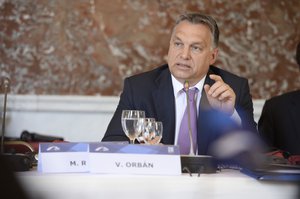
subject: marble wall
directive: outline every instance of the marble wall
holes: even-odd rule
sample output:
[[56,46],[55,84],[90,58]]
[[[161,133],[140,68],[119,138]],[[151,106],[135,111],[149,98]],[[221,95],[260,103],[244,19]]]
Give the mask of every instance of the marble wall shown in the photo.
[[300,0],[190,0],[112,0],[0,0],[0,75],[5,75],[11,78],[11,85],[10,92],[14,94],[61,95],[106,95],[118,96],[121,91],[124,77],[148,70],[166,62],[166,57],[171,29],[178,14],[187,11],[198,11],[208,13],[215,17],[221,30],[220,41],[220,52],[217,65],[249,79],[252,95],[254,99],[267,98],[285,92],[300,88],[300,73],[294,58],[296,45],[300,38]]

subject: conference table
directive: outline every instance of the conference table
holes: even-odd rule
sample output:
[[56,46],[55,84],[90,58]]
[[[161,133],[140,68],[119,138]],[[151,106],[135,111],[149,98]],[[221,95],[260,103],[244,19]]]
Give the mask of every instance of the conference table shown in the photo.
[[219,198],[226,199],[231,199],[235,198],[242,199],[256,199],[260,198],[267,199],[294,199],[299,198],[299,186],[297,183],[287,182],[261,181],[257,180],[242,173],[238,170],[232,169],[223,169],[217,173],[207,174],[202,174],[198,177],[197,173],[191,176],[187,173],[173,176],[163,175],[150,175],[108,174],[78,173],[42,173],[34,170],[23,172],[17,172],[17,176],[23,186],[30,196],[35,199],[94,199],[98,198],[109,199],[154,199],[158,198],[167,199],[200,199],[198,198],[211,199]]

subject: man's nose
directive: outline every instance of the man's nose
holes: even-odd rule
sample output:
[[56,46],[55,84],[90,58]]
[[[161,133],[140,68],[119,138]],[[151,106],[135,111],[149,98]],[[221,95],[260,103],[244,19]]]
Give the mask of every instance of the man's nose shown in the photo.
[[182,49],[181,58],[184,59],[189,59],[190,57],[190,52],[188,47],[186,47]]

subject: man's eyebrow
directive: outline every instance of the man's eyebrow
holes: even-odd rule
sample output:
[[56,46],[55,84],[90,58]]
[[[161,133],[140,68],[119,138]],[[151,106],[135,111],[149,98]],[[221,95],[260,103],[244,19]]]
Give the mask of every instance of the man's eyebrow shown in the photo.
[[200,48],[206,47],[206,44],[203,42],[197,42],[193,43],[190,45],[197,46],[202,47]]
[[173,39],[174,40],[180,40],[181,42],[181,39],[177,36],[175,35]]
[[[196,41],[192,43],[191,44],[191,45],[195,45],[206,46],[205,42],[201,41]],[[174,36],[172,40],[174,40],[172,41],[177,40],[181,41],[183,40],[179,37],[175,35]]]
[[193,42],[192,45],[204,45],[204,42]]

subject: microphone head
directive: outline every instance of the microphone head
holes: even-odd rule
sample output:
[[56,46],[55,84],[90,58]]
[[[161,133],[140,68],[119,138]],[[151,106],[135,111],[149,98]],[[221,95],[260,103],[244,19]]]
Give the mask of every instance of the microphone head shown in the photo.
[[185,79],[184,86],[185,91],[188,91],[189,89],[189,82],[186,80]]
[[10,79],[8,77],[4,76],[3,76],[1,77],[0,78],[0,84],[1,88],[3,86],[6,88],[8,88],[10,84]]
[[32,137],[31,133],[27,132],[29,131],[24,130],[21,134],[20,139],[23,141],[32,141]]

